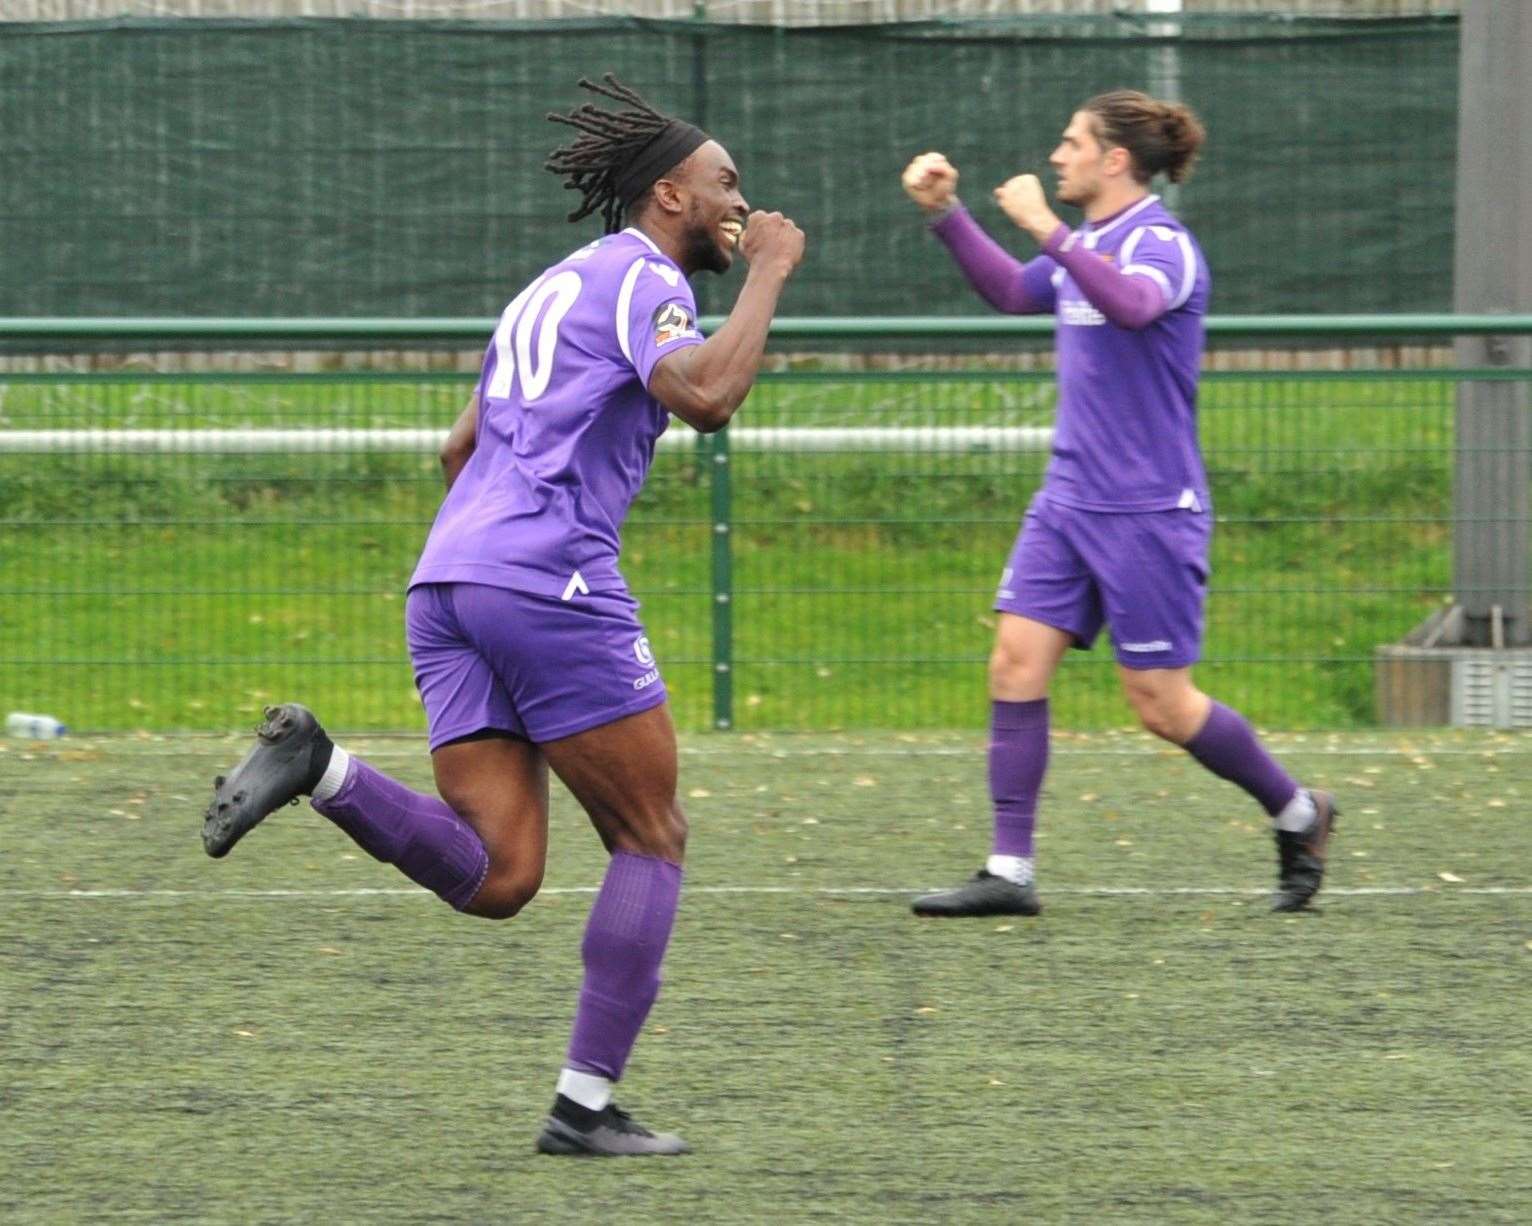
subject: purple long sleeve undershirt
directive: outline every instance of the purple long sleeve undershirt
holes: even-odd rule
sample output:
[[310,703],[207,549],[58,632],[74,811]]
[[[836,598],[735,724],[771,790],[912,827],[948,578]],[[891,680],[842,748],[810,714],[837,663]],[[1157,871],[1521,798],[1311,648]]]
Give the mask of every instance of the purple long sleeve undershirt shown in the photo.
[[[1068,271],[1088,300],[1112,323],[1134,331],[1146,327],[1166,311],[1167,304],[1158,285],[1148,277],[1123,275],[1123,271],[1072,240],[1072,232],[1062,222],[1043,246],[1044,254]],[[992,239],[960,204],[932,224],[931,229],[951,253],[972,287],[996,309],[1009,314],[1039,313],[1051,309],[1026,289],[1023,265]]]
[[1159,286],[1150,277],[1127,275],[1114,264],[1098,256],[1076,240],[1066,224],[1061,223],[1042,247],[1045,253],[1068,271],[1087,298],[1111,323],[1132,330],[1142,329],[1164,314],[1168,305]]
[[965,207],[959,204],[931,224],[931,231],[947,248],[974,290],[998,311],[1010,314],[1033,314],[1050,310],[1050,304],[1038,301],[1028,294],[1024,282],[1024,265],[1007,252],[981,228]]

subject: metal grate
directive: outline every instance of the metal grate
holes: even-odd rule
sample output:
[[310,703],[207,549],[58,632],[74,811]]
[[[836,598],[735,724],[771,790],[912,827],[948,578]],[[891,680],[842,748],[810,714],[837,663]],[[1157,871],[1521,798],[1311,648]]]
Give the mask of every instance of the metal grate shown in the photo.
[[1532,650],[1480,650],[1458,654],[1452,664],[1451,722],[1457,726],[1508,728],[1532,726]]

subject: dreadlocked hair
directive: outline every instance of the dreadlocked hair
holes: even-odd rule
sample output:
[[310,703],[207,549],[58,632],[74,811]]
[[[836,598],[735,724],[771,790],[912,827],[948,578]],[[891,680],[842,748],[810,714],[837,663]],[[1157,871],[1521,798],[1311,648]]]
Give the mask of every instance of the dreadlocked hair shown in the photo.
[[671,121],[609,72],[603,75],[604,86],[581,77],[578,86],[624,105],[627,109],[610,111],[585,102],[567,115],[549,112],[546,119],[577,129],[580,134],[576,140],[551,152],[544,168],[564,178],[564,187],[581,192],[580,205],[567,216],[572,223],[599,211],[608,235],[621,230],[624,205],[618,194],[616,180],[623,166]]

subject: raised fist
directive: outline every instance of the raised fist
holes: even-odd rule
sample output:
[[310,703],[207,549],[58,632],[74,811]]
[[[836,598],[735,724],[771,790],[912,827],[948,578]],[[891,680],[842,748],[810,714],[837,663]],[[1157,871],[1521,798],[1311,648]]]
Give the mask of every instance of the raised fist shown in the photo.
[[994,190],[994,197],[998,205],[1017,226],[1032,233],[1041,243],[1061,224],[1049,206],[1040,180],[1035,174],[1023,174],[1011,178]]
[[743,234],[739,241],[739,251],[750,265],[778,263],[784,272],[790,274],[802,259],[805,247],[805,236],[793,221],[779,212],[768,212],[757,210],[750,214]]
[[903,173],[901,181],[905,191],[921,208],[933,212],[945,209],[954,202],[959,174],[943,154],[935,152],[926,152],[913,159]]

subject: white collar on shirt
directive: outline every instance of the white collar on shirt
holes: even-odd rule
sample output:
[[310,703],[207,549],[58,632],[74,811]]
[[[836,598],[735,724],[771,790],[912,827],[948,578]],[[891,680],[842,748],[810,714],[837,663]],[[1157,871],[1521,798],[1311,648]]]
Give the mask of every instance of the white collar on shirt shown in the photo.
[[1105,235],[1149,206],[1159,201],[1160,197],[1156,194],[1150,194],[1136,204],[1126,209],[1097,229],[1092,229],[1088,222],[1084,229],[1083,240],[1087,248],[1095,248],[1101,236]]
[[624,229],[621,233],[635,236],[645,243],[656,255],[664,255],[651,238],[635,227],[630,226]]

